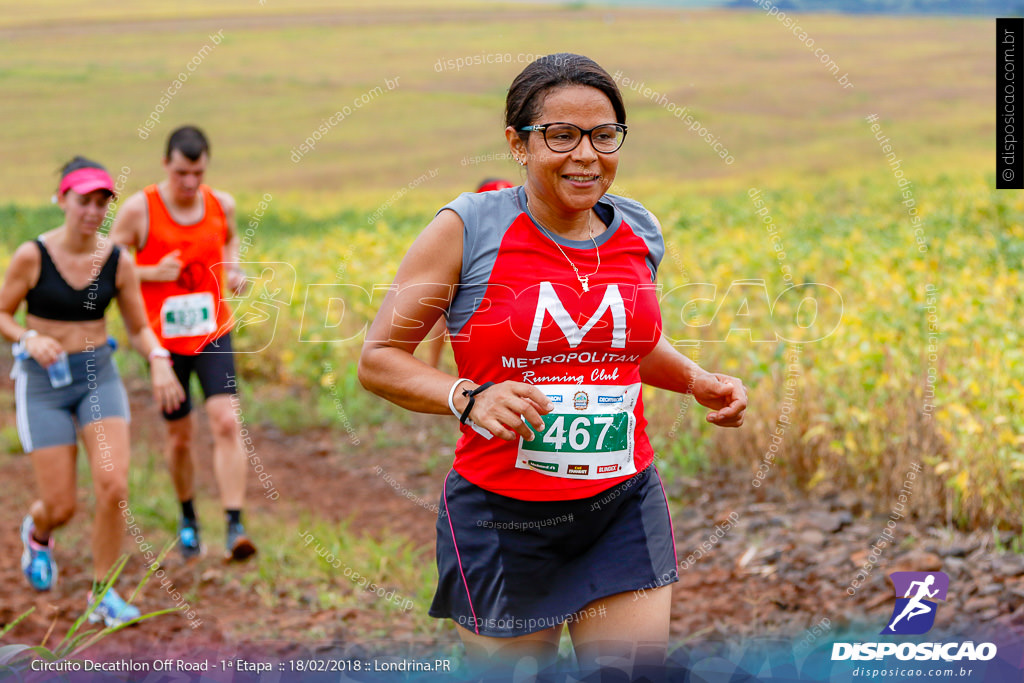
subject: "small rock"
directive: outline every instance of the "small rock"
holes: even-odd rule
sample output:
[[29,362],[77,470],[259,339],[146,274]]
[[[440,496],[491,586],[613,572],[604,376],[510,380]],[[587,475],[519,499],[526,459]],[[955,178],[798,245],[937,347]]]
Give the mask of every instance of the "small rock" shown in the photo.
[[681,588],[694,589],[700,586],[704,583],[704,579],[699,573],[690,571],[684,571],[679,574],[679,582],[677,585]]
[[873,541],[878,538],[879,531],[876,525],[870,525],[864,522],[858,522],[850,525],[847,531],[850,539],[869,539]]
[[703,520],[697,519],[690,519],[688,520],[683,520],[675,525],[677,538],[682,537],[686,534],[690,535],[697,534],[705,527]]
[[998,575],[1009,577],[1024,575],[1024,555],[1009,553],[1005,553],[992,557],[992,564],[994,572]]
[[892,603],[894,599],[893,595],[882,592],[879,592],[876,596],[868,600],[865,604],[868,610],[877,608],[886,603]]
[[756,545],[751,545],[747,549],[736,562],[736,567],[741,568],[746,567],[755,557],[758,549]]
[[937,555],[921,550],[914,549],[895,559],[886,569],[886,573],[890,573],[898,571],[940,571],[942,566],[942,561]]
[[1014,593],[1006,592],[998,598],[1003,605],[1005,605],[1009,612],[1014,612],[1024,606],[1024,596]]
[[1018,609],[1017,612],[1010,613],[1000,616],[993,620],[992,625],[1000,629],[1004,629],[1010,632],[1016,628],[1019,629],[1024,622],[1024,610]]
[[833,548],[822,551],[817,557],[816,565],[821,569],[830,569],[837,568],[844,565],[846,561],[846,550],[843,548]]
[[983,544],[967,556],[967,559],[976,565],[979,563],[989,563],[993,555],[992,551]]
[[990,583],[980,587],[977,593],[982,596],[987,596],[1000,594],[1005,591],[1005,587],[997,583]]
[[930,543],[924,546],[925,550],[943,557],[955,557],[962,558],[978,549],[979,543],[974,543],[963,541],[954,541],[949,543]]
[[942,570],[953,579],[963,574],[967,568],[967,561],[956,557],[948,556],[943,559]]
[[326,643],[312,646],[312,652],[315,654],[330,654],[340,650],[344,647],[344,643],[341,641],[333,641]]
[[[732,510],[720,510],[714,517],[714,524],[716,525],[733,524],[734,520],[742,519],[742,513]],[[737,516],[730,518],[734,513]]]
[[1012,578],[1004,581],[1003,588],[1006,593],[1018,596],[1024,599],[1024,578]]
[[845,524],[849,524],[852,520],[848,514],[846,516],[847,520],[844,523],[844,515],[837,513],[828,513],[816,511],[812,511],[800,519],[797,523],[797,529],[816,529],[826,533],[837,533]]
[[859,516],[863,511],[863,506],[862,493],[848,490],[840,493],[837,500],[837,504],[848,511],[853,515]]
[[940,630],[945,629],[953,624],[960,614],[958,610],[940,606],[936,613],[933,628]]
[[223,576],[223,572],[216,569],[209,569],[203,572],[200,579],[201,583],[212,583],[220,580]]
[[998,608],[999,602],[997,597],[991,595],[983,597],[974,597],[968,600],[964,605],[963,610],[971,612],[983,612],[995,608],[998,615]]
[[825,534],[816,529],[809,529],[799,533],[797,540],[799,545],[815,547],[816,548],[824,545],[826,538]]

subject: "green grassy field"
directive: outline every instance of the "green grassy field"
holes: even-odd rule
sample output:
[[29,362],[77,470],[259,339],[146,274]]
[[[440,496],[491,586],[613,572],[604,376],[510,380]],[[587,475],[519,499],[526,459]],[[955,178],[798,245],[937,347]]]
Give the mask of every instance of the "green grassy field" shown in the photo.
[[[988,168],[992,136],[990,24],[987,20],[874,18],[815,15],[800,18],[810,40],[834,60],[839,73],[833,76],[796,36],[763,12],[595,9],[561,6],[459,2],[390,4],[370,9],[350,3],[306,2],[296,5],[226,2],[144,6],[115,1],[99,10],[64,1],[28,5],[0,4],[0,86],[9,105],[0,140],[7,162],[0,171],[0,199],[33,206],[48,200],[60,164],[75,153],[91,154],[114,169],[129,168],[124,188],[135,191],[158,176],[164,138],[176,124],[195,121],[208,129],[215,157],[209,180],[250,199],[269,192],[286,207],[314,213],[354,204],[372,208],[431,168],[437,177],[414,188],[403,201],[450,195],[489,175],[518,175],[508,160],[473,163],[476,158],[505,152],[501,118],[506,86],[531,56],[566,50],[588,54],[609,69],[664,94],[667,102],[690,110],[736,159],[727,167],[710,147],[662,105],[625,87],[631,131],[618,182],[631,191],[675,193],[714,190],[724,183],[781,184],[791,177],[885,169],[863,117],[877,113],[910,173],[937,168]],[[295,164],[291,153],[327,119],[347,106],[353,110]],[[173,91],[147,140],[137,134],[170,87]],[[501,62],[447,69],[444,62],[467,58]],[[204,47],[209,48],[192,73],[186,68]],[[853,86],[845,89],[836,80],[846,72]],[[372,98],[359,109],[351,105],[365,95]],[[188,79],[178,88],[173,81],[183,71]],[[223,30],[219,46],[210,38]]]

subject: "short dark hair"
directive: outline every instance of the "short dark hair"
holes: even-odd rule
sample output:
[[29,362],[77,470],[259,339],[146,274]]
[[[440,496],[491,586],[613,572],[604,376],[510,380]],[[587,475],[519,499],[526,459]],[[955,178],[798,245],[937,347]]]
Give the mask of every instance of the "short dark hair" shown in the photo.
[[[545,95],[555,88],[577,85],[596,88],[608,97],[615,111],[617,123],[626,124],[626,114],[622,96],[615,81],[600,65],[585,56],[568,53],[559,53],[542,57],[527,65],[514,80],[509,89],[506,101],[505,119],[506,125],[517,129],[530,125],[539,116]],[[521,139],[526,140],[528,133],[520,133]]]
[[85,168],[94,168],[106,171],[105,167],[98,163],[82,156],[76,156],[65,164],[61,169],[60,174],[62,179],[69,174],[75,171]]
[[174,150],[178,150],[181,154],[191,161],[197,161],[204,152],[209,156],[210,148],[207,138],[199,128],[191,125],[186,125],[178,128],[172,132],[167,141],[165,160],[169,161]]

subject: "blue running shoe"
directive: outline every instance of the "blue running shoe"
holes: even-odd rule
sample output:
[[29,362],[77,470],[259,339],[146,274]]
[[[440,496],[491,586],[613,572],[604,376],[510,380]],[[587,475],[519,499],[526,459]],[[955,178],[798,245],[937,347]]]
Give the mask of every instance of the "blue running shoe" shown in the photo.
[[205,547],[201,542],[199,532],[198,523],[194,520],[187,520],[183,518],[179,523],[179,537],[178,546],[184,559],[187,562],[202,557],[205,553]]
[[32,538],[34,523],[31,515],[26,515],[19,530],[23,544],[23,552],[21,563],[23,571],[31,586],[38,591],[49,591],[56,582],[58,574],[58,570],[52,555],[54,546],[52,536],[45,547]]
[[[111,586],[104,595],[102,600],[89,615],[88,620],[92,623],[103,621],[105,626],[109,628],[117,627],[140,617],[140,612],[138,608],[125,602]],[[94,598],[90,591],[88,599],[89,606],[93,606]]]
[[252,542],[246,536],[242,523],[233,523],[228,525],[226,545],[225,561],[241,561],[253,555],[257,552],[256,548]]

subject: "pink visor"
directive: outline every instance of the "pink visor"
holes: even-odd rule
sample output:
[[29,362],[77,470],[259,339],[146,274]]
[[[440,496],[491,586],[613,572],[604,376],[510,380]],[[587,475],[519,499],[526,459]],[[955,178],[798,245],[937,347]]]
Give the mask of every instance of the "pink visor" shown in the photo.
[[82,168],[69,173],[62,178],[59,188],[59,193],[62,197],[68,190],[73,190],[80,195],[84,195],[96,190],[104,189],[116,196],[113,182],[110,176],[105,170],[97,168]]

